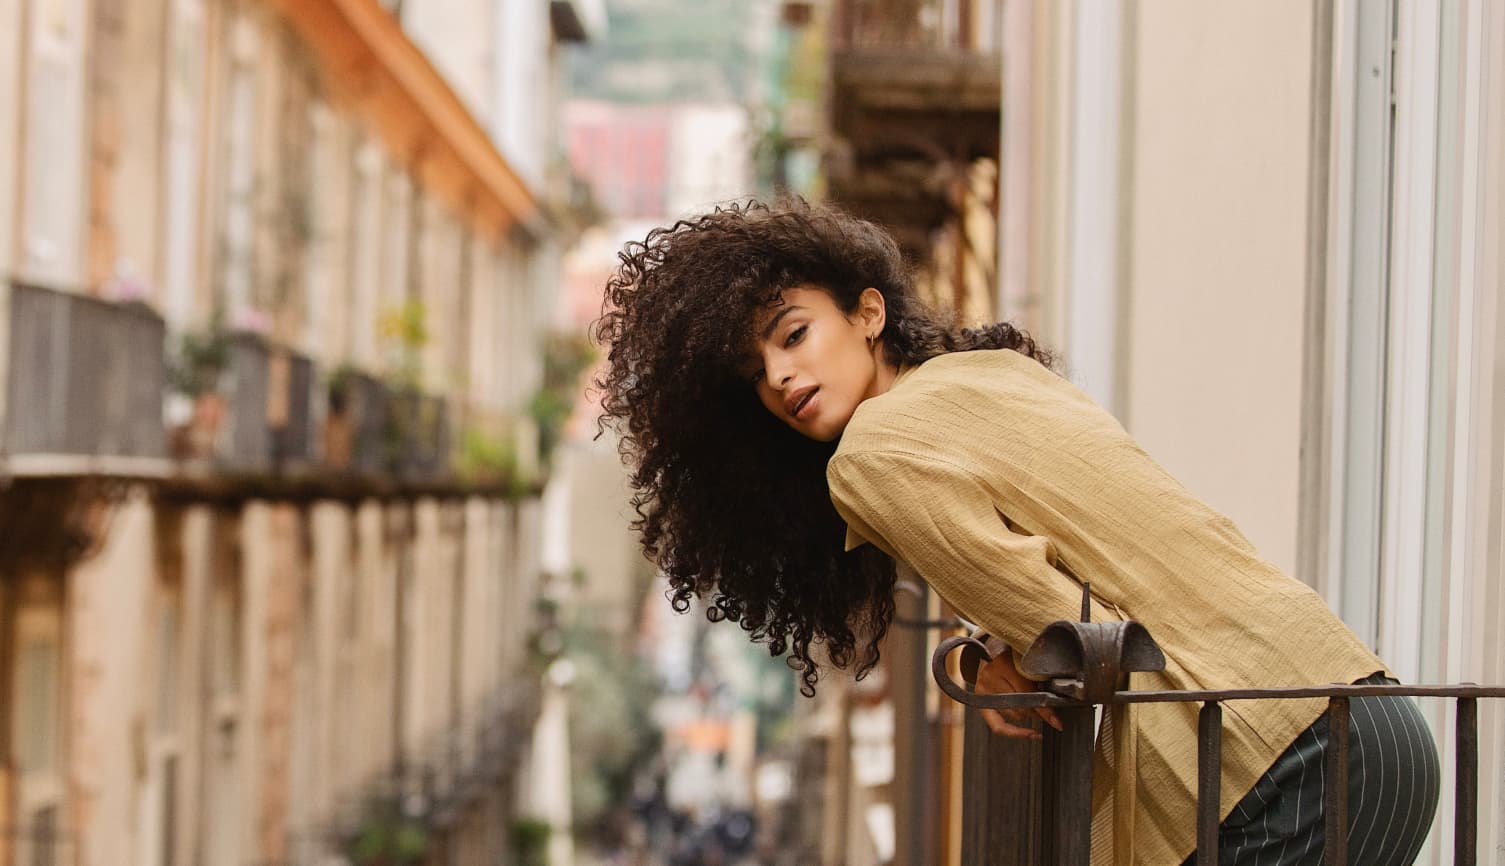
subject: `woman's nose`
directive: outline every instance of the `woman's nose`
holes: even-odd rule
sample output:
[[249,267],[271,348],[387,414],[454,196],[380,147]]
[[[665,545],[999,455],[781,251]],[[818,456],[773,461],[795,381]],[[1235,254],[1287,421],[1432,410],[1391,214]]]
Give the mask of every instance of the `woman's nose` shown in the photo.
[[765,360],[765,368],[767,380],[776,388],[783,389],[794,376],[793,367],[782,354],[775,354]]

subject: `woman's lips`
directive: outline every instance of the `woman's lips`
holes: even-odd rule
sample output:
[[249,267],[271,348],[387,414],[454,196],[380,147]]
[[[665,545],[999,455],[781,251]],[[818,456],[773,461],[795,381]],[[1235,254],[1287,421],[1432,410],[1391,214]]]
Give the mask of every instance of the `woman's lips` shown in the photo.
[[819,387],[811,389],[797,401],[791,414],[794,420],[807,421],[815,414],[816,404],[815,402]]

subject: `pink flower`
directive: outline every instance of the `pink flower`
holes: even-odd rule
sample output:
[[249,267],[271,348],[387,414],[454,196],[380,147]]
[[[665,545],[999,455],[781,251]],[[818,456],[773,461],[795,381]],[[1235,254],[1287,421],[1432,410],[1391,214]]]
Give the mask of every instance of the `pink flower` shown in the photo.
[[269,312],[248,306],[243,306],[236,309],[231,318],[230,326],[232,330],[264,335],[269,334],[272,328],[272,318]]

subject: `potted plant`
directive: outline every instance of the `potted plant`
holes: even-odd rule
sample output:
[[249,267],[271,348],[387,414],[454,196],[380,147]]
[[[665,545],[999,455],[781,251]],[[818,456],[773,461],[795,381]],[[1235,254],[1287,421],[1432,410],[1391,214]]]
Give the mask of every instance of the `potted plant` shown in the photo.
[[345,856],[352,866],[420,866],[429,849],[429,832],[418,818],[404,814],[397,797],[374,797],[369,800],[354,831],[347,838],[343,847]]
[[228,363],[228,345],[224,331],[216,325],[204,331],[185,333],[179,337],[170,358],[167,371],[169,384],[175,394],[188,402],[186,417],[172,429],[171,443],[174,456],[181,458],[203,458],[212,455],[225,415],[225,400],[219,389],[221,377]]
[[583,390],[580,381],[581,375],[596,362],[595,350],[583,335],[568,333],[556,333],[546,339],[543,349],[543,374],[541,386],[531,399],[528,407],[529,413],[538,431],[539,460],[547,470],[557,445],[562,441],[567,423]]
[[462,434],[460,451],[457,462],[457,474],[463,479],[473,483],[502,485],[510,488],[518,477],[517,453],[515,445],[509,437],[492,434],[478,426],[467,426]]
[[357,369],[347,363],[342,363],[331,371],[326,381],[327,410],[324,420],[324,452],[326,460],[332,465],[343,468],[351,465],[356,422],[353,405],[356,380],[358,375]]
[[548,846],[552,828],[548,822],[531,818],[520,818],[512,822],[510,835],[514,855],[519,866],[548,866]]

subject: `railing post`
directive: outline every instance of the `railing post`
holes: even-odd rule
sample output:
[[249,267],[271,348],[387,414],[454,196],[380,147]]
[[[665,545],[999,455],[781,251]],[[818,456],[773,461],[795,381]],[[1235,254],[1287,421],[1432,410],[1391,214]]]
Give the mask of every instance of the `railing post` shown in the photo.
[[1090,859],[1094,721],[1093,706],[1082,706],[1056,709],[1064,729],[1059,733],[1045,731],[1045,766],[1051,769],[1046,774],[1045,801],[1049,810],[1045,823],[1046,850],[1043,862],[1055,864],[1087,863]]
[[1218,859],[1218,848],[1220,805],[1220,780],[1222,756],[1221,729],[1222,714],[1221,705],[1215,701],[1206,701],[1199,714],[1198,749],[1197,850],[1197,866],[1216,866]]
[[[995,654],[985,633],[946,638],[931,655],[932,677],[945,695],[968,707],[1018,711],[1032,705],[1052,707],[1064,729],[1043,728],[1043,741],[1021,741],[992,736],[977,713],[968,711],[965,750],[962,866],[1089,863],[1091,844],[1094,708],[1153,703],[1203,703],[1198,722],[1197,863],[1217,863],[1221,808],[1221,702],[1236,700],[1290,700],[1327,697],[1328,740],[1323,750],[1324,863],[1345,864],[1348,858],[1349,783],[1351,700],[1356,697],[1401,696],[1457,699],[1454,865],[1478,866],[1478,697],[1505,698],[1505,686],[1468,684],[1402,686],[1365,683],[1231,689],[1129,689],[1128,673],[1163,670],[1166,658],[1141,624],[1134,622],[1090,623],[1085,608],[1080,622],[1056,621],[1046,628],[1017,662],[1020,673],[1043,684],[1048,694],[1025,700],[1020,695],[984,696],[973,692],[977,667]],[[966,688],[953,679],[947,657],[955,649],[962,649],[961,668]]]
[[977,709],[967,708],[964,719],[961,866],[1041,866],[1049,862],[1041,858],[1042,783],[1042,747],[1039,741],[1016,739],[993,734]]
[[1455,807],[1455,866],[1475,866],[1477,859],[1478,759],[1477,726],[1477,700],[1471,697],[1459,697],[1457,704],[1456,730],[1457,734]]
[[1347,697],[1331,697],[1327,713],[1329,741],[1325,756],[1325,795],[1324,800],[1325,832],[1324,863],[1345,866],[1348,861],[1347,845],[1349,734],[1350,707]]

